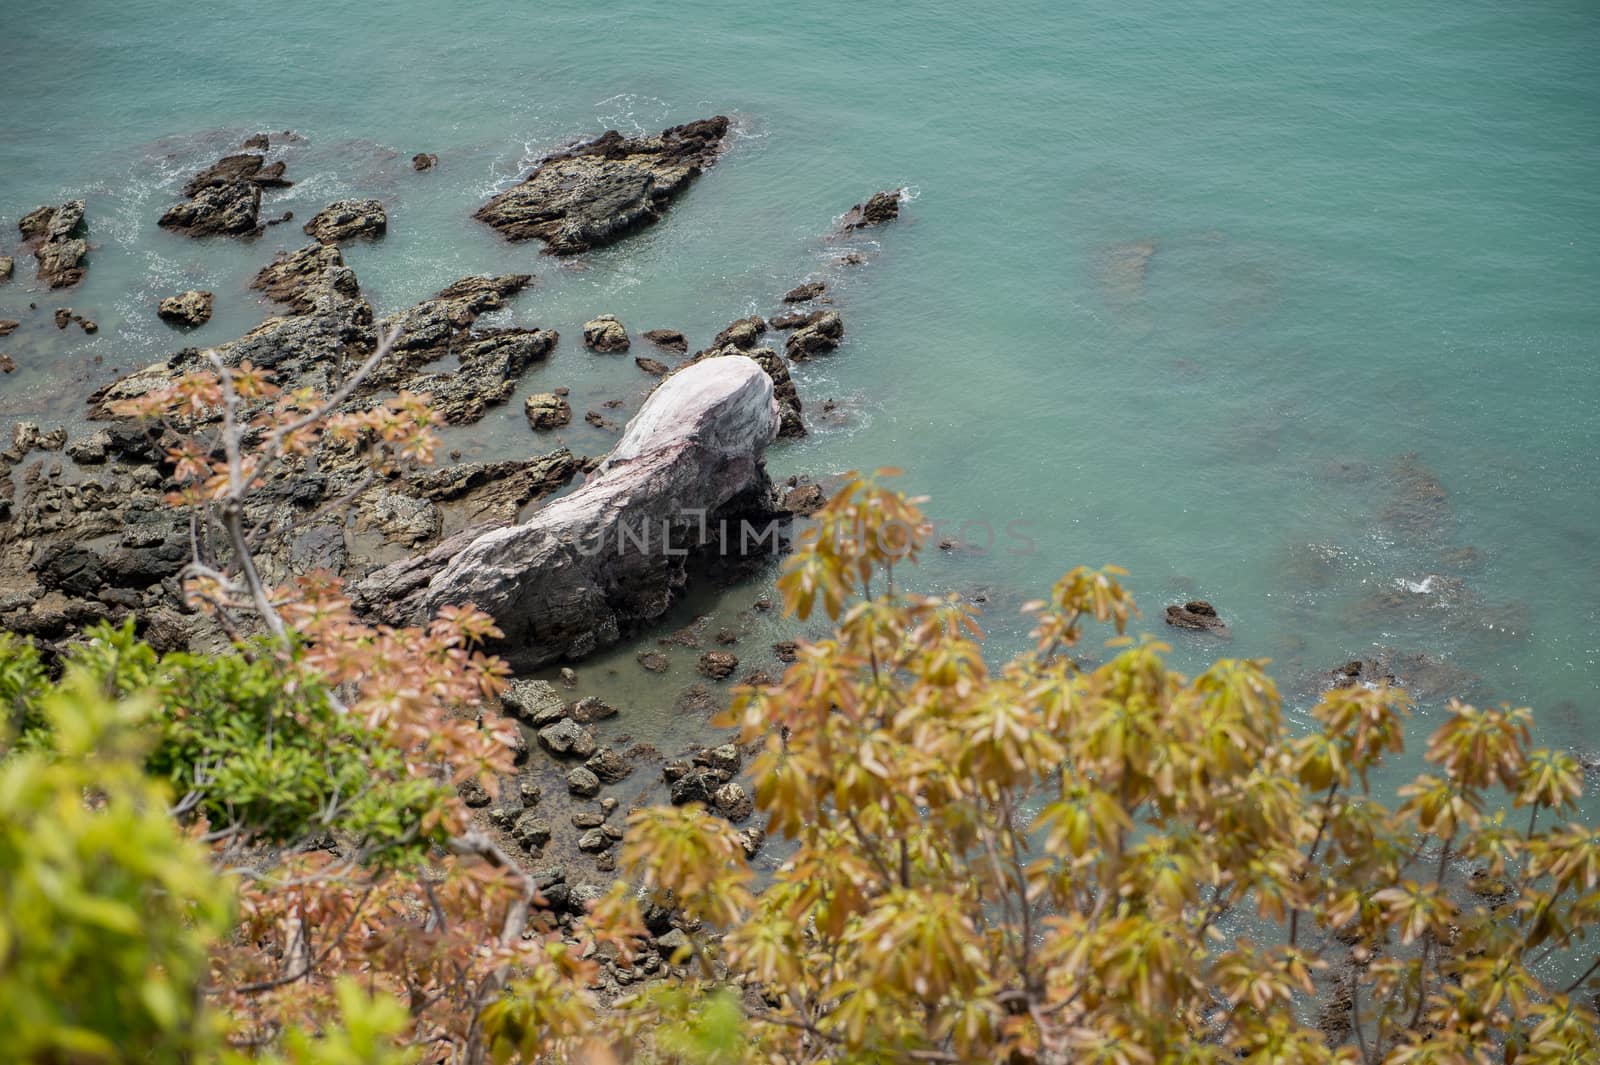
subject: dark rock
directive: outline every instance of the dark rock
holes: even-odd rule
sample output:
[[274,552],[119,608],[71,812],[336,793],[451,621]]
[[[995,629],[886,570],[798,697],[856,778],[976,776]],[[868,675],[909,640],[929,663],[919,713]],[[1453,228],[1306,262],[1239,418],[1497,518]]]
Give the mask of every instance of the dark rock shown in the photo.
[[596,743],[592,731],[566,718],[538,730],[539,743],[553,754],[560,757],[587,758],[596,751]]
[[466,806],[476,808],[486,806],[490,803],[491,798],[487,790],[476,779],[470,779],[461,783],[457,788],[458,794]]
[[545,242],[547,252],[559,255],[575,254],[612,243],[633,231],[657,221],[673,199],[718,158],[729,121],[719,116],[668,129],[656,137],[626,138],[615,131],[544,158],[522,182],[489,200],[474,216],[513,240],[537,238]]
[[786,331],[799,328],[812,323],[827,312],[818,310],[810,311],[793,311],[778,315],[770,319],[770,324],[773,328]]
[[766,321],[757,314],[733,321],[715,336],[709,350],[724,348],[730,346],[746,351],[754,347],[768,328]]
[[827,503],[827,497],[820,486],[814,483],[802,483],[786,490],[782,499],[781,508],[790,513],[802,516],[809,516],[820,510]]
[[7,353],[0,353],[0,373],[8,374],[15,371],[16,365],[13,359]]
[[842,227],[845,231],[875,226],[894,220],[898,217],[902,190],[892,190],[876,192],[866,203],[854,205],[846,215]]
[[4,319],[0,319],[0,337],[7,336],[14,332],[21,324],[19,320]]
[[638,653],[636,659],[642,668],[652,673],[663,673],[670,667],[670,660],[664,653],[654,650],[647,650]]
[[261,171],[265,163],[263,155],[251,153],[241,153],[222,157],[218,161],[196,174],[185,186],[182,195],[192,198],[205,189],[222,187],[244,182],[251,182]]
[[55,207],[45,206],[37,208],[19,221],[19,228],[24,240],[24,248],[31,248],[37,262],[37,278],[52,288],[68,287],[82,281],[87,268],[84,264],[89,248],[86,236],[85,205],[83,200],[72,200]]
[[522,807],[509,804],[498,804],[490,807],[486,812],[486,816],[490,823],[496,827],[506,830],[510,830],[517,819],[523,812]]
[[203,324],[211,318],[213,309],[214,293],[207,291],[190,290],[161,300],[158,306],[158,316],[164,321],[186,327],[195,327]]
[[527,397],[525,404],[525,414],[531,427],[536,430],[548,430],[563,427],[570,423],[572,414],[571,407],[565,398],[551,393],[537,393]]
[[610,747],[600,747],[585,763],[585,767],[604,784],[615,784],[626,778],[632,771],[632,766]]
[[269,147],[269,137],[267,133],[259,132],[246,138],[241,145],[241,149],[245,151],[257,150],[266,151]]
[[547,844],[553,835],[549,822],[534,812],[530,811],[524,813],[515,820],[511,833],[514,840],[526,850],[532,851]]
[[84,333],[88,335],[92,335],[98,332],[98,326],[96,322],[88,318],[81,315],[73,315],[73,321],[77,322]]
[[588,724],[618,716],[618,709],[595,696],[590,696],[580,700],[572,706],[569,715],[578,724]]
[[639,369],[653,376],[664,377],[670,373],[670,367],[660,361],[646,357],[636,357],[635,362]]
[[759,828],[751,827],[741,830],[738,834],[739,839],[747,860],[753,860],[759,852],[767,835]]
[[739,772],[742,766],[742,757],[737,747],[730,743],[706,749],[696,760],[731,777]]
[[1219,618],[1215,609],[1210,603],[1202,600],[1195,600],[1182,605],[1169,605],[1165,612],[1165,620],[1167,624],[1188,630],[1209,632],[1225,636],[1229,631],[1228,626]]
[[837,348],[844,335],[842,320],[837,312],[827,311],[790,335],[786,343],[786,352],[789,358],[798,360],[833,351]]
[[586,853],[595,853],[609,849],[613,842],[601,829],[597,828],[583,832],[576,844],[578,849]]
[[439,160],[437,155],[432,153],[418,153],[412,157],[412,166],[414,170],[419,172],[429,170],[438,165]]
[[743,786],[736,782],[729,782],[718,788],[713,797],[713,804],[717,811],[731,822],[738,823],[748,819],[754,810],[753,802]]
[[725,679],[733,674],[738,666],[738,658],[731,653],[710,651],[701,655],[697,663],[697,669],[703,675],[716,680]]
[[72,309],[64,306],[55,310],[53,318],[55,324],[58,329],[65,330],[72,320]]
[[357,238],[375,239],[386,233],[387,221],[384,205],[377,199],[353,199],[337,201],[315,215],[303,227],[303,231],[323,244],[335,244]]
[[208,186],[199,190],[191,199],[169,207],[158,221],[158,225],[192,237],[218,235],[236,236],[255,232],[258,224],[261,195],[260,187],[250,182],[242,181],[226,185]]
[[824,281],[814,280],[797,286],[783,295],[782,301],[788,303],[810,302],[823,294],[827,287]]
[[612,314],[602,314],[584,324],[583,331],[583,339],[585,346],[599,353],[613,353],[627,350],[631,344],[624,325]]
[[688,350],[687,339],[681,331],[668,329],[656,329],[646,331],[642,334],[643,338],[659,348],[680,354],[685,354]]
[[598,794],[601,785],[598,776],[591,770],[583,766],[578,766],[569,771],[565,778],[569,793],[579,798],[591,798]]
[[794,663],[798,657],[798,642],[791,640],[786,640],[772,643],[772,650],[776,658],[783,663]]
[[106,562],[97,552],[71,543],[53,543],[40,550],[33,563],[34,574],[44,588],[59,590],[71,596],[89,596],[95,594],[106,581]]
[[606,418],[597,411],[592,410],[585,413],[585,422],[596,428],[612,431],[617,431],[620,427],[615,423]]
[[718,771],[705,767],[692,767],[670,783],[669,794],[671,801],[674,805],[682,805],[692,802],[701,802],[711,806],[717,791],[727,781]]

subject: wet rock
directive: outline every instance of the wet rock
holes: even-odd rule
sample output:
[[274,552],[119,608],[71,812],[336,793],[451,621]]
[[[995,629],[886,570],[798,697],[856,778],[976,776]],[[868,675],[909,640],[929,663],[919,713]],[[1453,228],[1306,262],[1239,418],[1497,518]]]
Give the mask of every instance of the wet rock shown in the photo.
[[726,782],[726,778],[715,770],[705,767],[691,767],[669,783],[669,798],[674,805],[682,805],[692,802],[701,802],[711,806],[717,791]]
[[715,680],[725,679],[733,674],[738,666],[738,658],[731,653],[710,651],[701,655],[697,663],[697,669],[702,675]]
[[598,794],[601,785],[598,777],[594,772],[583,766],[579,766],[569,771],[565,779],[568,790],[571,795],[582,798],[591,798]]
[[809,516],[820,510],[827,503],[827,497],[820,485],[813,483],[801,483],[786,490],[782,498],[781,507],[788,512],[802,516]]
[[707,749],[699,760],[703,760],[704,764],[731,777],[739,772],[742,766],[742,757],[737,747],[732,743],[720,745]]
[[111,436],[106,430],[99,430],[86,437],[70,442],[65,449],[67,456],[80,465],[98,465],[106,462],[111,446]]
[[826,283],[818,279],[800,284],[786,293],[782,297],[783,302],[790,303],[810,302],[825,293],[827,288]]
[[615,784],[626,778],[632,771],[632,767],[615,751],[610,747],[601,747],[585,763],[585,767],[604,784]]
[[1181,605],[1169,605],[1165,612],[1165,620],[1167,624],[1188,630],[1209,632],[1220,635],[1227,635],[1229,630],[1210,603],[1202,600],[1194,600]]
[[560,679],[563,686],[569,689],[576,688],[578,681],[577,673],[572,669],[568,667],[563,667],[559,672]]
[[259,132],[246,138],[241,145],[241,149],[245,151],[257,150],[264,151],[268,149],[270,143],[268,134],[264,132]]
[[0,283],[10,280],[14,272],[14,259],[9,256],[0,256]]
[[674,709],[681,714],[705,715],[716,712],[718,708],[716,701],[707,687],[699,683],[684,690],[675,701]]
[[752,360],[713,359],[673,375],[652,393],[609,456],[578,490],[542,507],[521,525],[449,538],[427,554],[387,566],[361,582],[356,592],[364,609],[380,619],[430,618],[442,604],[471,602],[492,615],[507,637],[497,650],[522,669],[564,658],[576,658],[619,639],[624,628],[662,615],[686,582],[687,547],[671,551],[627,549],[620,533],[625,524],[633,536],[646,524],[655,543],[692,544],[701,526],[701,512],[713,524],[735,507],[750,507],[767,498],[769,485],[760,454],[776,433],[777,417],[770,378]]
[[437,155],[432,153],[418,153],[412,157],[412,169],[419,172],[429,170],[438,165],[439,159]]
[[580,700],[572,706],[569,715],[578,724],[588,724],[618,716],[618,711],[615,707],[595,696],[590,696]]
[[833,351],[837,348],[844,335],[842,320],[837,312],[828,311],[790,335],[784,347],[789,358],[798,360]]
[[713,804],[717,811],[731,822],[738,823],[748,819],[754,810],[753,802],[743,786],[736,782],[730,782],[719,787],[713,797]]
[[643,338],[659,348],[679,354],[685,354],[688,350],[688,344],[685,336],[681,331],[668,329],[654,329],[646,331],[642,334]]
[[733,321],[715,336],[709,350],[725,348],[729,346],[745,351],[754,348],[760,338],[768,329],[767,322],[757,314]]
[[618,425],[605,417],[597,411],[592,410],[585,413],[585,422],[593,427],[614,432],[620,429]]
[[532,851],[547,844],[552,836],[552,830],[548,821],[534,812],[529,811],[524,813],[515,820],[512,830],[513,839],[526,850]]
[[525,679],[514,679],[501,694],[501,701],[506,711],[514,717],[537,728],[556,722],[567,715],[567,707],[564,700],[552,685],[543,680]]
[[630,341],[625,328],[615,316],[610,314],[602,314],[584,324],[583,331],[584,345],[595,352],[608,353],[624,351],[630,347]]
[[646,650],[637,654],[636,659],[642,668],[651,673],[663,673],[670,667],[670,661],[667,655],[659,651],[653,650]]
[[57,328],[61,330],[65,330],[72,319],[72,312],[71,308],[65,307],[60,307],[55,310],[53,317],[54,322]]
[[670,367],[660,361],[646,357],[636,357],[635,362],[639,369],[653,376],[664,377],[670,373]]
[[739,841],[747,859],[752,860],[756,857],[765,841],[766,835],[761,829],[753,827],[741,830],[738,834]]
[[98,332],[98,326],[96,322],[84,316],[74,314],[72,318],[80,327],[83,332],[88,335],[92,335]]
[[161,300],[158,306],[158,315],[162,320],[178,325],[192,328],[204,324],[212,317],[214,294],[209,291],[190,290]]
[[541,239],[551,254],[568,255],[611,244],[631,232],[657,221],[670,204],[702,171],[715,163],[730,125],[726,117],[718,116],[667,129],[655,137],[626,138],[613,129],[600,137],[546,157],[519,184],[492,198],[474,216],[512,240]]
[[8,336],[20,327],[20,321],[9,319],[0,319],[0,337]]
[[897,189],[877,192],[864,203],[856,205],[846,214],[842,228],[847,231],[880,225],[898,218],[902,191]]
[[527,397],[525,404],[525,414],[531,427],[536,430],[549,430],[563,427],[570,423],[572,414],[571,407],[564,397],[551,393],[537,393]]
[[776,329],[786,331],[796,329],[812,323],[827,312],[820,310],[794,311],[778,315],[770,319],[770,325]]
[[85,260],[89,251],[84,200],[72,200],[55,207],[41,206],[23,217],[19,223],[25,249],[32,249],[37,263],[37,278],[52,289],[72,286],[82,280],[87,270]]
[[357,238],[376,239],[384,235],[387,228],[386,212],[381,201],[374,199],[351,199],[334,202],[311,218],[303,227],[304,232],[323,244],[336,244]]
[[792,640],[776,641],[772,646],[772,650],[778,661],[786,664],[795,662],[798,657],[798,643]]
[[558,721],[539,730],[537,735],[541,746],[558,757],[587,758],[595,752],[596,744],[593,732],[566,717]]
[[16,365],[13,359],[6,353],[0,352],[0,373],[8,374],[15,371]]
[[[192,177],[183,190],[183,195],[193,198],[206,189],[219,188],[240,183],[253,183],[260,176],[266,162],[263,155],[248,152],[224,156]],[[274,181],[278,175],[269,173],[266,180]]]
[[198,190],[191,199],[171,205],[158,221],[158,226],[192,237],[223,235],[237,236],[254,233],[258,227],[261,198],[260,186],[248,181],[239,181],[228,184],[208,186]]
[[280,254],[251,280],[250,288],[262,291],[271,300],[289,305],[296,314],[309,314],[328,304],[336,304],[341,300],[355,300],[359,295],[359,287],[355,274],[345,266],[340,249],[315,243],[290,253]]

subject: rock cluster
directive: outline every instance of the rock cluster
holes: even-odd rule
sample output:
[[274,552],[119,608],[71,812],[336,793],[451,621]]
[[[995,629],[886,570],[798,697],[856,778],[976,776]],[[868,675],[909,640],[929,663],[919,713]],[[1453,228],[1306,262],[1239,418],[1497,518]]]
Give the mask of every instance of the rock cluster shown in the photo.
[[31,248],[37,262],[37,278],[53,289],[72,286],[82,280],[87,270],[85,262],[89,249],[86,237],[85,204],[83,200],[72,200],[57,206],[41,206],[25,215],[18,223],[25,249]]
[[718,116],[670,128],[653,137],[629,138],[612,129],[601,136],[544,158],[521,183],[490,199],[474,215],[512,240],[541,239],[551,254],[568,255],[611,244],[631,232],[657,221],[672,201],[719,156],[730,123],[726,117]]
[[[284,188],[293,184],[284,177],[285,165],[282,160],[268,165],[263,155],[245,152],[223,157],[191,178],[183,190],[187,199],[168,208],[157,222],[159,226],[190,236],[232,235],[236,237],[260,232],[261,189],[266,188]],[[260,136],[246,143],[261,144]]]

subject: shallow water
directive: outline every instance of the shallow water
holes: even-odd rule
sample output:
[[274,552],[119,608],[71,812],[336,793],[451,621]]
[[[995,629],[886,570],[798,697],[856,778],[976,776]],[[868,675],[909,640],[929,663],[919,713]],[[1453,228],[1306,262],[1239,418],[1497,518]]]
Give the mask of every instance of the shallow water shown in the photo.
[[[16,218],[36,204],[85,196],[95,248],[88,280],[64,299],[34,290],[29,261],[0,293],[0,315],[29,321],[1,346],[20,366],[0,383],[0,416],[72,421],[88,388],[183,345],[236,337],[266,312],[246,283],[274,251],[303,243],[297,224],[338,196],[377,195],[389,205],[390,235],[346,253],[380,312],[400,308],[468,272],[536,271],[543,279],[500,319],[560,329],[565,340],[512,402],[451,440],[470,455],[520,454],[549,444],[526,429],[520,394],[567,385],[578,413],[619,397],[630,412],[651,382],[624,357],[588,354],[578,340],[585,318],[615,312],[631,329],[682,328],[697,347],[735,316],[776,310],[775,296],[811,273],[829,277],[849,333],[841,351],[795,370],[816,433],[771,453],[778,474],[899,465],[938,519],[1000,534],[994,549],[933,552],[918,574],[926,588],[985,592],[1002,649],[1022,633],[1013,609],[1077,562],[1123,564],[1153,630],[1188,669],[1219,653],[1273,657],[1283,686],[1381,646],[1439,656],[1472,697],[1533,703],[1548,742],[1593,749],[1600,649],[1600,390],[1595,363],[1600,271],[1600,27],[1586,3],[1153,4],[1149,2],[865,5],[826,1],[776,13],[738,4],[280,3],[185,11],[151,0],[10,1],[0,13],[0,63],[9,84],[0,122],[0,254],[13,247]],[[468,216],[540,154],[581,133],[652,130],[719,111],[737,119],[735,146],[654,229],[570,264],[504,242]],[[154,226],[186,176],[252,131],[293,128],[305,141],[281,149],[296,187],[267,195],[264,217],[292,209],[297,220],[253,241],[190,242]],[[687,651],[665,678],[642,673],[628,646],[579,666],[585,689],[611,693],[628,709],[608,730],[672,747],[702,734],[704,715],[671,709],[693,672]],[[878,188],[913,190],[901,221],[858,243],[871,263],[847,272],[830,266],[842,248],[823,239],[840,213]],[[706,611],[747,632],[734,649],[756,667],[783,628],[766,615],[737,616],[764,590],[759,583],[689,603],[668,628]],[[1194,596],[1213,600],[1234,629],[1226,645],[1163,630],[1161,606]],[[154,317],[156,299],[189,286],[217,291],[217,317],[184,339]],[[65,300],[100,323],[98,336],[56,332],[48,313]],[[594,455],[614,437],[580,424],[561,439]],[[1021,521],[1033,550],[1013,555],[1004,528]],[[846,416],[829,428],[814,413],[831,396]],[[412,173],[416,151],[438,153],[438,169]]]

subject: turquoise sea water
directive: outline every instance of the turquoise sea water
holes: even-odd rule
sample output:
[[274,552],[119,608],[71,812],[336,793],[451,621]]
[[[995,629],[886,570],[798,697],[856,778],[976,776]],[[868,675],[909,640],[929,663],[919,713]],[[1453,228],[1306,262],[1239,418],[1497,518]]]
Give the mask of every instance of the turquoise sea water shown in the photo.
[[[843,349],[795,371],[816,432],[771,454],[779,474],[897,465],[945,522],[989,522],[1001,538],[928,558],[917,579],[926,587],[985,593],[1003,647],[1022,634],[1014,609],[1074,563],[1121,563],[1155,631],[1190,669],[1219,653],[1273,657],[1282,685],[1382,647],[1439,657],[1463,695],[1535,704],[1547,742],[1600,748],[1600,368],[1600,19],[1586,2],[1118,3],[873,4],[349,2],[183,5],[142,0],[9,1],[0,11],[0,255],[14,246],[16,218],[37,204],[85,196],[95,248],[88,280],[69,299],[102,326],[92,339],[47,323],[57,298],[33,289],[31,261],[0,292],[0,316],[29,319],[2,347],[21,367],[0,382],[0,417],[69,420],[90,387],[183,345],[152,313],[157,298],[191,286],[218,292],[217,317],[191,340],[216,343],[242,333],[267,311],[245,285],[274,251],[302,243],[296,224],[252,242],[189,242],[154,226],[186,176],[256,130],[295,129],[306,142],[283,149],[295,188],[269,195],[264,217],[291,208],[300,221],[339,196],[377,195],[390,206],[389,237],[346,253],[381,313],[408,304],[467,272],[529,270],[543,277],[503,318],[560,329],[565,341],[522,391],[570,386],[580,412],[614,396],[632,408],[648,383],[630,362],[583,351],[581,322],[609,310],[634,329],[681,327],[697,347],[734,316],[776,311],[775,296],[811,273],[830,278],[849,333]],[[644,132],[720,111],[738,121],[735,146],[655,228],[569,266],[503,242],[469,214],[564,139],[610,127]],[[704,717],[665,709],[693,676],[688,653],[663,680],[640,673],[628,647],[580,667],[586,685],[620,694],[630,735],[667,741],[694,735]],[[877,189],[908,186],[903,220],[859,243],[871,264],[842,273],[824,236],[842,211]],[[454,440],[471,454],[522,454],[534,447],[518,398]],[[763,590],[755,585],[688,604],[746,632],[736,651],[760,666],[775,623],[739,613]],[[1211,599],[1234,626],[1226,645],[1164,630],[1161,606],[1190,596]],[[575,449],[598,454],[611,437],[582,426],[566,435]],[[1035,550],[1016,556],[1001,529],[1020,520]],[[413,174],[410,155],[437,152],[440,168]],[[814,414],[830,396],[843,414],[835,427]]]

